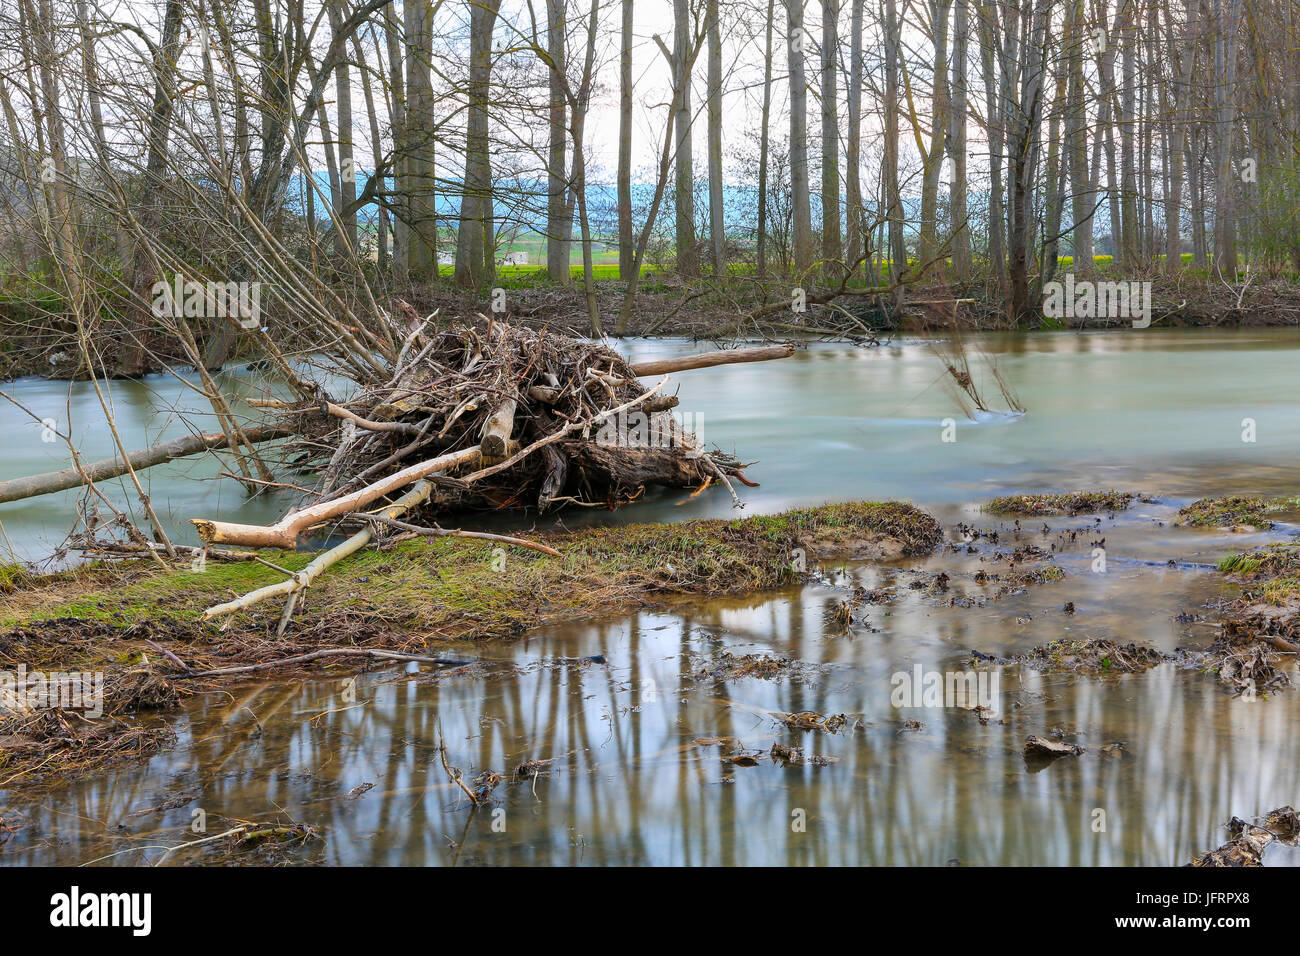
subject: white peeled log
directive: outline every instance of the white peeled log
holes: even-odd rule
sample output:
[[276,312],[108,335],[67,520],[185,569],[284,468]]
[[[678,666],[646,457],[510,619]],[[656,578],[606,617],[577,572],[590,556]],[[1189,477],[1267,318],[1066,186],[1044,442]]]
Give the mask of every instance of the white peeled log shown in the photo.
[[252,547],[271,547],[290,550],[296,547],[298,537],[304,530],[320,523],[358,511],[374,501],[424,478],[471,462],[478,463],[481,449],[476,445],[462,450],[446,454],[410,466],[347,495],[317,504],[287,515],[274,525],[257,526],[202,519],[191,519],[203,541],[209,544],[236,544]]
[[[270,598],[292,595],[310,586],[316,578],[334,564],[364,547],[373,539],[373,526],[367,526],[336,546],[320,554],[302,569],[283,581],[250,592],[231,601],[208,608],[200,618],[205,621],[239,612]],[[432,491],[433,484],[421,479],[416,486],[377,514],[385,518],[394,519],[425,500]]]

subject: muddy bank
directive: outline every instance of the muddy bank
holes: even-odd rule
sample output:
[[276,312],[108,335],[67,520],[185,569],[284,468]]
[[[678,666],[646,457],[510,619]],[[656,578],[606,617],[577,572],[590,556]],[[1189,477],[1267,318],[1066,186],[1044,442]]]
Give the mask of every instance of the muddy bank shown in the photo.
[[[831,583],[818,559],[875,562],[925,556],[970,562],[966,570],[903,569],[901,592],[857,587],[826,607],[827,634],[871,637],[878,629],[861,618],[874,605],[887,617],[903,593],[917,593],[929,606],[976,609],[1012,595],[1056,586],[1070,529],[973,528],[959,524],[945,549],[943,529],[933,517],[905,503],[831,505],[752,518],[590,529],[534,535],[561,556],[455,538],[405,542],[344,560],[310,589],[286,635],[275,637],[280,609],[255,606],[218,625],[199,619],[205,607],[299,569],[312,555],[263,551],[260,561],[210,562],[202,572],[130,561],[43,576],[15,571],[0,578],[0,670],[91,671],[105,674],[103,719],[91,721],[67,709],[35,710],[0,722],[0,781],[19,788],[93,773],[115,762],[149,757],[172,743],[167,715],[191,695],[254,680],[344,676],[401,662],[421,664],[424,680],[479,679],[490,666],[464,647],[476,641],[509,640],[549,624],[603,619],[631,609],[666,605],[672,595],[716,596]],[[1230,694],[1267,696],[1286,687],[1279,647],[1267,642],[1247,612],[1269,595],[1284,595],[1300,565],[1300,549],[1280,545],[1232,556],[1219,565],[1227,580],[1242,585],[1242,596],[1213,609],[1225,632],[1213,645],[1172,652],[1115,640],[1059,640],[1008,657],[972,651],[971,665],[1098,678],[1142,674],[1164,663],[1216,676]],[[813,685],[826,670],[796,658],[738,651],[692,661],[696,676],[723,684],[755,678],[777,684]],[[840,730],[838,714],[794,709],[779,718],[795,729]],[[1057,509],[1071,518],[1116,506],[1110,493],[1084,493]],[[1285,608],[1271,620],[1280,633],[1293,634],[1298,618]],[[958,595],[959,581],[982,589],[984,600]],[[1042,547],[1020,540],[1028,534],[1044,535]],[[1040,499],[1018,496],[1034,515]]]
[[1120,492],[1113,490],[1107,491],[1082,492],[1009,496],[993,499],[986,504],[985,510],[994,515],[1036,517],[1059,516],[1077,516],[1083,514],[1111,514],[1128,509],[1139,495],[1129,492]]
[[[965,299],[959,318],[963,327],[973,330],[1004,330],[1017,327],[1009,323],[996,284],[979,281],[957,284],[935,281],[910,286],[902,296],[902,308],[893,308],[890,296],[847,294],[826,305],[810,301],[807,312],[798,315],[785,308],[758,314],[791,299],[789,278],[738,276],[723,289],[701,280],[692,282],[667,269],[647,267],[626,334],[709,338],[722,334],[755,334],[784,337],[792,325],[838,332],[849,338],[870,338],[873,334],[944,329],[952,324],[952,299]],[[1242,297],[1219,281],[1187,275],[1114,276],[1102,272],[1097,278],[1150,279],[1152,327],[1288,326],[1300,324],[1300,283],[1286,279],[1255,279]],[[543,279],[516,282],[506,287],[508,311],[518,323],[578,330],[587,329],[587,304],[581,281],[562,287]],[[438,307],[444,316],[467,321],[483,309],[484,294],[436,285],[411,287],[408,298],[426,314]],[[601,313],[612,321],[621,307],[626,284],[605,279],[595,282]],[[1098,329],[1131,325],[1131,319],[1070,319],[1070,327]],[[1054,328],[1053,324],[1040,318],[1026,328]],[[822,290],[809,289],[811,300]],[[742,321],[736,313],[748,313]]]

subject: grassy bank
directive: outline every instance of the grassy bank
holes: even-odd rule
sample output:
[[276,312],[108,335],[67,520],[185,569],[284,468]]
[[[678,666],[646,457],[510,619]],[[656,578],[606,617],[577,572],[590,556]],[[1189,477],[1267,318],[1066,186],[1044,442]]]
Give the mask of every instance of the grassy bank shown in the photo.
[[[175,707],[186,694],[247,679],[249,674],[209,675],[206,670],[268,665],[253,676],[355,671],[367,662],[362,656],[332,657],[282,665],[275,663],[328,648],[430,654],[472,641],[517,636],[532,627],[616,613],[655,597],[757,591],[799,584],[818,555],[917,555],[931,552],[943,537],[934,517],[903,503],[850,503],[737,519],[587,529],[535,536],[563,553],[560,557],[454,538],[404,543],[390,550],[362,552],[335,566],[306,593],[284,638],[275,636],[281,607],[272,601],[217,624],[200,621],[204,608],[283,578],[283,573],[255,561],[209,562],[203,572],[158,569],[142,562],[81,569],[45,578],[13,579],[0,600],[0,670],[104,672],[105,719],[75,720],[53,709],[0,719],[0,782],[68,771],[89,771],[118,756],[144,756],[166,743],[164,726],[155,740],[139,722],[141,712]],[[267,553],[267,559],[289,571],[300,569],[312,555]]]

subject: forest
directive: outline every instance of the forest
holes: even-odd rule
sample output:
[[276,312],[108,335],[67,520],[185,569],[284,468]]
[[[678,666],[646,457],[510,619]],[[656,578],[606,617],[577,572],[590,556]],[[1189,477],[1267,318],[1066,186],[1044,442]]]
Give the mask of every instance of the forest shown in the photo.
[[[129,377],[181,362],[216,370],[231,356],[370,335],[370,316],[401,298],[449,317],[484,312],[492,289],[511,289],[503,309],[598,335],[690,329],[704,335],[776,334],[798,325],[862,334],[909,318],[1007,328],[1060,321],[1042,310],[1044,287],[1065,272],[1154,282],[1159,315],[1174,324],[1269,323],[1294,314],[1293,282],[1300,265],[1300,11],[1284,0],[846,0],[672,0],[591,0],[339,2],[182,0],[131,4],[14,0],[1,12],[0,307],[10,363],[18,350]],[[257,289],[260,325],[221,308],[191,310],[189,323],[171,319],[160,289]]]

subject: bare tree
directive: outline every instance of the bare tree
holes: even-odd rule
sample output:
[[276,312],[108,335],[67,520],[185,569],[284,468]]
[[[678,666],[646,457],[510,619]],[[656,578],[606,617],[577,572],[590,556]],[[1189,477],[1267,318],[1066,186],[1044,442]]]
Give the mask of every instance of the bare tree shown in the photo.
[[794,222],[793,247],[794,264],[798,279],[802,281],[813,267],[814,255],[811,216],[807,130],[807,87],[805,73],[805,47],[809,39],[803,25],[803,0],[785,0],[787,11],[787,39],[790,85],[790,165]]

